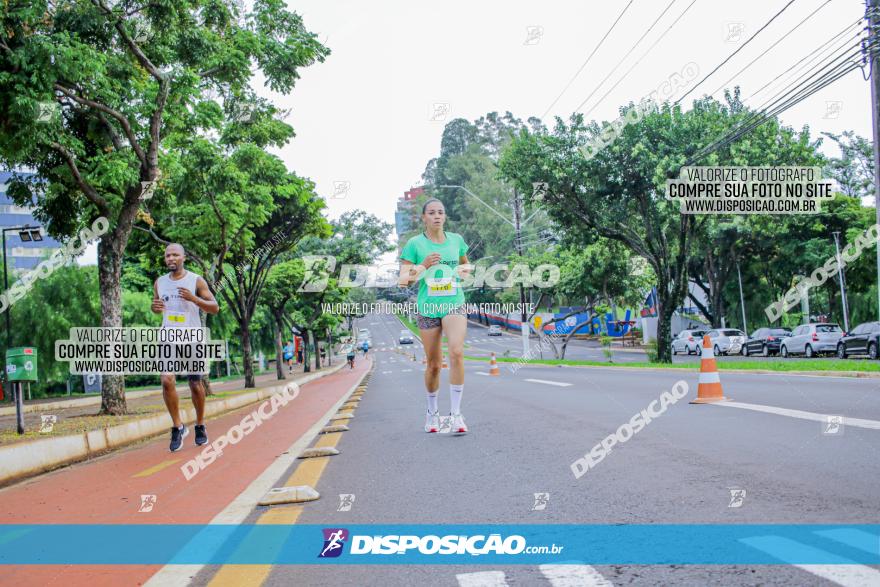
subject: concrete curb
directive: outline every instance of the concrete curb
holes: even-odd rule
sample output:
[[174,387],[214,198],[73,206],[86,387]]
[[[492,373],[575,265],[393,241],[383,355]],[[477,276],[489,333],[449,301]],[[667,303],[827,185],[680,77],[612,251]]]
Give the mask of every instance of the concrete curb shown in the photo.
[[[79,434],[33,440],[0,447],[0,486],[62,466],[88,459],[154,435],[167,432],[172,426],[171,416],[166,412]],[[341,363],[329,369],[308,375],[298,380],[272,386],[224,399],[208,402],[205,411],[206,417],[212,417],[265,399],[281,391],[292,382],[299,386],[339,371],[346,363]],[[195,408],[181,410],[182,420],[187,423],[195,422]]]
[[[81,397],[64,400],[31,404],[24,404],[23,409],[23,413],[43,412],[51,412],[52,410],[101,404],[101,395],[90,395],[86,397]],[[126,398],[133,399],[155,395],[160,395],[162,392],[161,388],[151,390],[143,390],[130,392],[126,392]],[[0,416],[15,415],[16,411],[15,406],[0,407]]]
[[[822,377],[875,378],[880,378],[880,372],[852,371],[779,371],[763,369],[727,369],[719,368],[719,373],[742,374],[762,374],[782,376],[787,375]],[[596,365],[551,365],[540,363],[518,363],[505,361],[497,363],[500,369],[505,365],[513,365],[518,364],[524,367],[543,367],[550,368],[567,367],[591,369],[608,369],[634,371],[646,371],[672,373],[680,372],[698,374],[700,369],[698,363],[695,369],[678,368],[632,367],[622,364]],[[488,359],[465,356],[465,360],[488,363]]]

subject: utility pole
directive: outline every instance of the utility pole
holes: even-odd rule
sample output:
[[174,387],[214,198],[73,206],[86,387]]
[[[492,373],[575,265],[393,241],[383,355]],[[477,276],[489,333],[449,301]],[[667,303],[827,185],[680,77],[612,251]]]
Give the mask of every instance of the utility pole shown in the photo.
[[847,303],[844,283],[843,278],[844,269],[841,261],[839,243],[839,231],[834,231],[833,233],[835,244],[836,254],[836,258],[839,269],[838,274],[842,299],[844,326],[845,332],[849,332]]
[[746,318],[746,313],[744,303],[744,299],[742,286],[742,282],[739,262],[737,261],[737,268],[741,306],[743,325],[743,332],[748,333]]
[[[880,55],[873,49],[873,44],[877,38],[877,29],[880,24],[880,0],[866,0],[866,14],[869,24],[868,51],[868,57],[870,61],[871,83],[871,107],[873,127],[874,182],[875,194],[875,208],[876,222],[880,225],[880,73],[878,69],[880,65]],[[878,319],[880,319],[880,240],[876,243],[878,298]]]
[[[520,281],[521,326],[521,330],[523,347],[523,358],[528,357],[529,335],[529,327],[527,321],[527,315],[525,303],[525,295],[524,286],[521,279]],[[521,220],[520,199],[517,191],[514,187],[514,212],[515,246],[521,264],[523,261],[523,254],[521,244]]]

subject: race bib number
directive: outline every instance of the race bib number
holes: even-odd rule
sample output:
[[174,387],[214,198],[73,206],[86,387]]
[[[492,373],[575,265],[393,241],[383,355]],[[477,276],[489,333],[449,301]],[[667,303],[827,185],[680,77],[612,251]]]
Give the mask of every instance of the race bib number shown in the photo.
[[446,278],[438,278],[427,283],[427,293],[428,297],[446,296],[456,295],[457,291],[457,283],[455,283],[451,277]]
[[186,319],[185,315],[181,314],[168,314],[167,317],[168,321],[174,323],[185,323]]

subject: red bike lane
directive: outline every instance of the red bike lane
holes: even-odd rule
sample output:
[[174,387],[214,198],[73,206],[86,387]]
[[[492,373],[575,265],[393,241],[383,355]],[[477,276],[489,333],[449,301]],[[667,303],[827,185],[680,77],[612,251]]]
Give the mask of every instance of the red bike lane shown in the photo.
[[[372,365],[372,360],[358,362],[353,370],[345,367],[333,374],[303,385],[298,396],[234,445],[224,447],[222,455],[188,481],[181,470],[182,465],[197,455],[203,447],[195,447],[192,426],[182,449],[174,453],[168,451],[169,435],[165,435],[93,460],[73,465],[0,490],[0,512],[3,524],[207,524],[240,494],[258,476],[326,413],[359,379]],[[81,585],[96,586],[141,585],[163,565],[10,565],[3,568],[2,585]],[[206,422],[211,443],[260,405],[255,403]],[[142,496],[155,496],[152,506],[149,511],[142,511]]]

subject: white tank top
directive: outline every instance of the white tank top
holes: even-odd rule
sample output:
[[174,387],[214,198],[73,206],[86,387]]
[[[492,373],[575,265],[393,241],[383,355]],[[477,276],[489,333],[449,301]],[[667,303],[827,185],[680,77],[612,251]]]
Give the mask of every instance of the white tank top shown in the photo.
[[173,280],[170,273],[159,277],[157,281],[158,297],[164,301],[165,309],[163,313],[162,328],[194,328],[201,327],[199,308],[195,303],[183,299],[178,293],[177,288],[185,288],[196,294],[198,274],[188,271],[181,280]]

